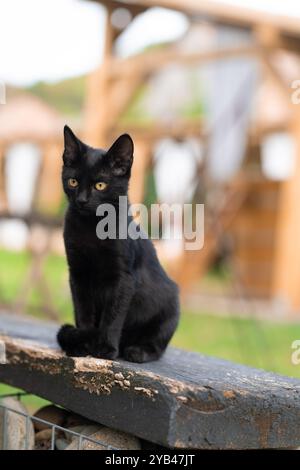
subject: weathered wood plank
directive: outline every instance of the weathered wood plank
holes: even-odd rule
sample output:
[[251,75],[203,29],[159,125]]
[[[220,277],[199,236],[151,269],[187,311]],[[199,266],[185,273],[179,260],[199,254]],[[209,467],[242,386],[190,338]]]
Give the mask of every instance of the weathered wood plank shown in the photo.
[[98,422],[136,435],[147,440],[170,447],[218,449],[223,448],[273,448],[294,447],[300,445],[300,381],[206,356],[170,348],[160,361],[141,365],[121,361],[112,361],[90,358],[68,358],[57,348],[55,337],[57,326],[6,314],[0,316],[0,339],[6,343],[7,364],[0,366],[0,381],[39,395]]

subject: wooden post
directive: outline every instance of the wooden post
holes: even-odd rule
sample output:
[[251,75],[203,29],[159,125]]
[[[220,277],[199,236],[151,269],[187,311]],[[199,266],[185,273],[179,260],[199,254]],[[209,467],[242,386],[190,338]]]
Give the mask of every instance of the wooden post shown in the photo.
[[295,143],[295,165],[291,176],[280,184],[279,189],[278,217],[274,230],[274,253],[271,286],[271,297],[278,302],[282,310],[293,314],[300,313],[300,215],[299,203],[300,197],[300,111],[291,101],[291,90],[279,72],[273,65],[270,59],[271,53],[282,44],[279,32],[277,28],[265,27],[261,27],[257,29],[256,36],[261,47],[261,56],[266,76],[270,78],[276,87],[278,91],[285,100],[290,111],[291,117],[287,127]]
[[35,197],[35,202],[34,204],[38,210],[51,215],[57,211],[62,200],[61,169],[62,164],[61,153],[61,145],[55,142],[51,142],[44,145],[42,149],[43,152],[38,185]]
[[129,194],[129,198],[132,203],[142,203],[144,199],[146,173],[150,163],[151,157],[151,145],[149,141],[145,140],[134,139],[135,141],[134,161],[132,169],[132,174],[130,183]]
[[107,7],[107,12],[105,28],[104,48],[102,65],[92,73],[90,75],[88,79],[87,90],[87,97],[85,114],[86,114],[84,130],[84,139],[91,145],[98,147],[106,147],[107,143],[107,116],[109,113],[110,105],[109,101],[110,87],[110,80],[108,74],[110,61],[113,53],[114,33],[114,29],[111,23],[111,17],[112,9]]
[[0,148],[0,210],[2,211],[6,211],[7,209],[7,197],[6,193],[5,176],[5,147],[1,145]]
[[278,213],[278,220],[277,227],[273,279],[273,297],[283,302],[284,306],[294,313],[300,313],[300,209],[299,205],[300,199],[300,110],[297,109],[295,104],[295,110],[291,125],[291,134],[295,141],[295,166],[292,176],[281,184]]
[[[132,74],[122,74],[122,60],[118,76],[112,76],[113,63],[120,63],[114,56],[113,51],[114,43],[120,32],[114,28],[111,22],[111,17],[113,10],[113,5],[107,9],[107,14],[105,30],[104,48],[103,61],[100,67],[91,74],[88,79],[87,90],[87,96],[85,114],[84,139],[91,145],[106,148],[110,142],[111,132],[120,116],[145,78],[142,70]],[[132,18],[136,15],[134,8],[132,12]]]

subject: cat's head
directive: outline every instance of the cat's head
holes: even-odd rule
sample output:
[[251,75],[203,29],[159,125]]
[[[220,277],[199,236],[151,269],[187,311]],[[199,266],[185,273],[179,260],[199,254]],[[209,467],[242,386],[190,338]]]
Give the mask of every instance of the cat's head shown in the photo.
[[112,145],[108,150],[96,149],[90,147],[79,140],[68,126],[64,126],[64,145],[62,178],[64,190],[72,207],[82,214],[95,214],[98,206],[103,203],[108,203],[117,204],[119,196],[127,195],[129,181],[133,159],[133,142],[131,138],[128,134],[121,135]]

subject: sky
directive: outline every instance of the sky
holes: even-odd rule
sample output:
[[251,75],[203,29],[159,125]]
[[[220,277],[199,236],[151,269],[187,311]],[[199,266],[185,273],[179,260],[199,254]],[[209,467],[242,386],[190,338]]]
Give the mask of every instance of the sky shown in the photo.
[[[101,62],[103,42],[104,11],[101,6],[86,0],[0,0],[0,81],[11,84],[22,86],[30,85],[37,81],[43,80],[51,82],[86,73],[91,70]],[[149,44],[174,39],[183,34],[187,26],[187,21],[183,15],[156,8],[146,13],[136,20],[119,45],[119,54],[124,55],[136,52]],[[280,1],[276,0],[219,0],[223,3],[236,4],[300,18],[300,3],[293,0]]]

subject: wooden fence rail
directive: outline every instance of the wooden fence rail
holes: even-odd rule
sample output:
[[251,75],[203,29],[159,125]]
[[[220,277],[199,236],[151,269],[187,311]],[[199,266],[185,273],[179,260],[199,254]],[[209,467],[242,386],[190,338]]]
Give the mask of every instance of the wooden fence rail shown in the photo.
[[195,353],[170,348],[160,361],[140,365],[119,360],[113,361],[90,358],[68,358],[58,349],[55,338],[57,325],[4,313],[0,317],[0,341],[4,342],[6,351],[6,363],[0,366],[0,382],[15,386],[38,395],[102,424],[130,433],[147,440],[167,447],[215,449],[278,448],[296,447],[300,445],[300,381]]

